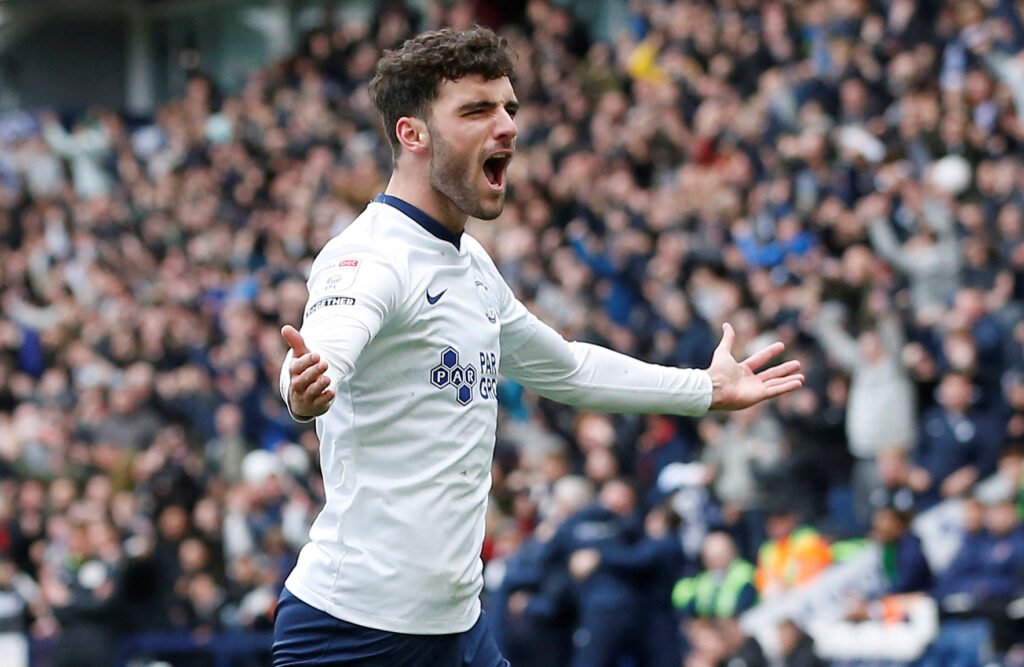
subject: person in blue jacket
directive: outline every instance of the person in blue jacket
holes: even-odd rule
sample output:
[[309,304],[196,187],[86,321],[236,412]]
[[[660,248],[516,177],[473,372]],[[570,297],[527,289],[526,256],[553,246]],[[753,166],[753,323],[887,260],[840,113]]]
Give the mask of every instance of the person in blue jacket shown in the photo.
[[931,590],[934,582],[934,577],[923,551],[921,539],[910,530],[912,514],[892,504],[886,504],[875,510],[872,518],[873,536],[881,546],[884,573],[887,584],[885,594],[898,594]]
[[[1024,591],[1024,536],[1013,499],[1008,497],[983,508],[974,500],[968,501],[968,515],[974,517],[982,510],[984,526],[971,525],[953,562],[937,579],[934,595],[939,602],[943,620],[939,636],[926,657],[925,667],[972,666],[980,663],[979,647],[987,646],[994,637],[997,648],[1006,645],[1010,622],[1007,616],[1007,604]],[[976,524],[977,519],[969,518],[969,523]]]
[[[570,667],[617,667],[622,656],[631,656],[636,660],[640,654],[641,618],[643,600],[637,578],[608,568],[594,569],[588,577],[574,579],[573,592],[577,613],[577,626],[573,636],[574,652]],[[612,479],[603,484],[596,504],[582,509],[564,523],[548,544],[545,559],[546,567],[570,568],[572,554],[585,549],[602,549],[614,546],[635,544],[642,537],[642,525],[636,513],[636,497],[631,485],[620,479]]]
[[977,481],[994,472],[1005,431],[1005,421],[999,417],[998,411],[983,411],[973,406],[975,387],[970,377],[960,372],[949,372],[943,376],[938,389],[939,405],[927,410],[923,416],[917,444],[912,456],[915,465],[908,476],[908,483],[919,499],[919,509],[925,509],[948,497],[963,497]]
[[506,562],[503,580],[496,595],[497,639],[504,654],[513,665],[528,664],[537,667],[565,667],[572,653],[571,638],[574,618],[569,573],[563,568],[546,567],[544,560],[545,541],[534,534]]
[[[515,547],[506,550],[500,565],[493,560],[488,567],[498,566],[500,571],[484,577],[493,583],[489,609],[495,612],[496,639],[506,658],[514,665],[529,665],[533,667],[564,667],[570,662],[572,654],[572,634],[575,627],[575,604],[573,598],[573,583],[565,564],[549,557],[554,550],[550,545],[559,527],[594,500],[594,493],[590,481],[578,476],[568,475],[560,478],[551,485],[549,504],[531,535]],[[519,535],[519,527],[514,527],[510,534]]]
[[575,552],[570,559],[570,571],[573,576],[582,579],[592,576],[594,572],[601,571],[633,581],[637,587],[642,605],[640,619],[643,629],[639,650],[638,667],[677,667],[681,664],[680,635],[672,602],[672,588],[683,572],[685,559],[678,531],[680,518],[672,509],[664,505],[657,505],[649,511],[644,522],[644,537],[634,544],[612,543]]

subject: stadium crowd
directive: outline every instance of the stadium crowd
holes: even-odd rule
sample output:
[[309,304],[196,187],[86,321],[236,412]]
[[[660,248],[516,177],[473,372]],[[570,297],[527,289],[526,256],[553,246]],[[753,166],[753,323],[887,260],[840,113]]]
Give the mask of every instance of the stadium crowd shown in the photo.
[[[110,665],[115,636],[157,629],[206,634],[270,628],[275,600],[323,497],[315,431],[291,420],[275,388],[284,349],[279,326],[301,322],[310,257],[384,187],[391,161],[365,88],[380,52],[420,29],[485,21],[499,25],[517,50],[518,138],[507,207],[498,222],[471,225],[521,299],[569,338],[595,341],[658,363],[706,367],[724,321],[732,321],[742,346],[756,346],[758,332],[783,339],[807,371],[807,387],[766,407],[701,420],[581,414],[503,383],[485,559],[485,602],[513,666],[766,665],[762,648],[736,621],[742,612],[807,584],[865,540],[882,548],[886,588],[877,597],[847,601],[849,621],[899,623],[898,600],[934,599],[941,626],[921,665],[1022,664],[1020,618],[1006,607],[1024,591],[1024,7],[1013,0],[629,0],[629,20],[610,41],[595,40],[570,11],[546,0],[528,0],[517,13],[513,3],[428,2],[422,13],[385,1],[369,25],[344,21],[308,34],[298,55],[252,74],[242,90],[226,93],[200,71],[146,123],[98,108],[70,119],[27,109],[0,149],[0,629],[58,641],[58,664]],[[949,498],[964,501],[964,546],[945,571],[932,571],[908,522]],[[821,665],[807,630],[787,621],[778,628],[778,665]]]

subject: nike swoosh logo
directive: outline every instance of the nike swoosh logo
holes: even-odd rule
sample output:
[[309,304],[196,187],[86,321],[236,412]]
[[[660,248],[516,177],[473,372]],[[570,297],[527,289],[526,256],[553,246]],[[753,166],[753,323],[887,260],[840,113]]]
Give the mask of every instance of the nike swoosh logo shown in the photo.
[[429,290],[426,290],[426,299],[429,304],[432,305],[436,304],[446,292],[448,290],[446,289],[433,296],[429,292]]

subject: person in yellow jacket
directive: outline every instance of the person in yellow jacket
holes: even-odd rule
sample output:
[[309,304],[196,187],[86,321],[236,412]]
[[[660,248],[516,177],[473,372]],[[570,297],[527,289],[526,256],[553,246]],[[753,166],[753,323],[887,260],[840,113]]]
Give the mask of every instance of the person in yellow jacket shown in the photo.
[[834,562],[829,543],[813,528],[800,525],[799,514],[792,506],[778,506],[771,512],[766,523],[769,540],[762,545],[758,553],[755,581],[758,592],[762,598],[767,598],[810,582]]
[[702,560],[706,570],[695,576],[679,580],[674,587],[672,599],[674,606],[684,615],[697,618],[718,619],[734,618],[756,604],[758,596],[753,581],[755,569],[750,563],[738,557],[736,547],[731,537],[724,532],[713,532],[706,537],[702,547]]

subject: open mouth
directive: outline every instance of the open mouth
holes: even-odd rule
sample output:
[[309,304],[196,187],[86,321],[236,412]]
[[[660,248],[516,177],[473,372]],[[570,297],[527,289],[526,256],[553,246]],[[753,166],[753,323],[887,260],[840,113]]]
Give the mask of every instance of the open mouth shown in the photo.
[[504,185],[505,173],[512,156],[511,152],[499,152],[486,159],[483,164],[483,171],[486,178],[490,185],[496,189],[501,189]]

